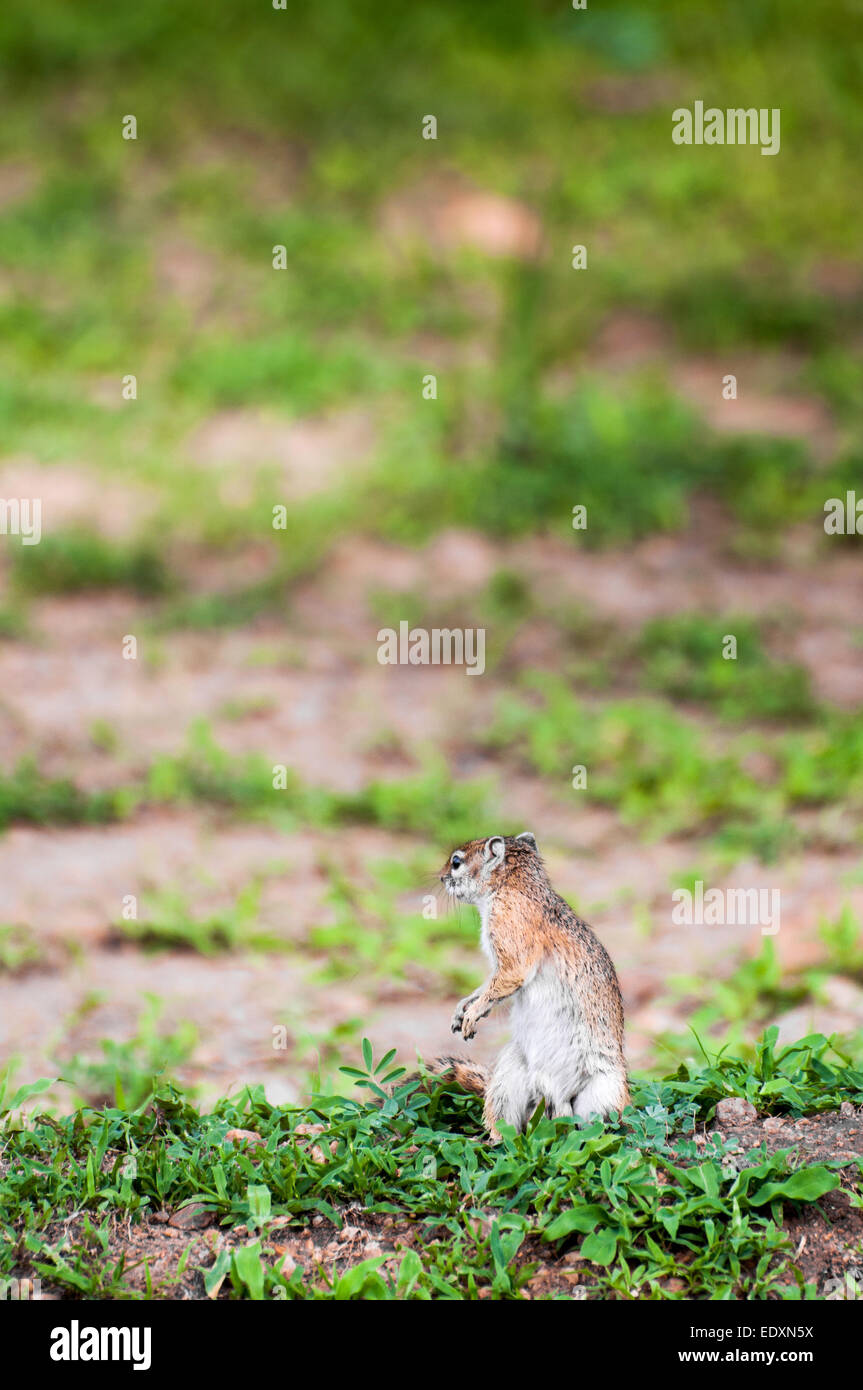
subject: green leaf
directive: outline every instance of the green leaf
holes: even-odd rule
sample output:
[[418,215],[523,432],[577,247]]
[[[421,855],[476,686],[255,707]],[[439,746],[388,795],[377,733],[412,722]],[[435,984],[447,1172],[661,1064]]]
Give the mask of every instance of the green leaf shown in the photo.
[[585,1258],[599,1265],[608,1265],[615,1256],[619,1232],[611,1228],[606,1228],[585,1237],[579,1251]]
[[237,1248],[233,1253],[232,1265],[236,1278],[248,1291],[252,1300],[261,1301],[264,1297],[264,1267],[261,1255],[261,1243],[257,1242]]
[[373,1064],[373,1051],[371,1042],[367,1038],[363,1038],[362,1043],[362,1048],[363,1058],[367,1072],[371,1072]]
[[271,1211],[271,1193],[269,1188],[261,1184],[249,1184],[247,1188],[247,1198],[249,1205],[251,1222],[257,1226],[261,1226],[269,1219]]
[[783,1198],[800,1201],[813,1201],[841,1185],[839,1176],[822,1165],[799,1169],[781,1181],[764,1184],[749,1197],[750,1205],[757,1206],[764,1205],[778,1198]]
[[227,1250],[222,1250],[211,1267],[203,1272],[205,1288],[208,1298],[213,1299],[217,1298],[219,1291],[231,1265],[231,1253]]
[[404,1255],[400,1264],[397,1282],[397,1288],[400,1295],[405,1298],[411,1291],[417,1280],[422,1275],[422,1263],[416,1251],[408,1250]]
[[396,1049],[392,1047],[385,1055],[378,1064],[373,1073],[377,1075],[388,1066],[396,1055]]
[[354,1299],[361,1296],[368,1297],[371,1291],[379,1292],[377,1286],[385,1287],[379,1277],[374,1275],[374,1271],[386,1260],[387,1256],[380,1256],[362,1261],[345,1272],[339,1280],[335,1290],[335,1298],[340,1301]]
[[507,1265],[507,1261],[501,1243],[500,1230],[497,1220],[492,1223],[490,1234],[490,1247],[496,1269],[499,1273],[505,1270]]
[[22,1086],[15,1092],[7,1108],[14,1111],[27,1099],[34,1095],[42,1093],[55,1084],[59,1078],[41,1078],[37,1081]]
[[547,1241],[560,1239],[574,1232],[590,1232],[594,1230],[598,1222],[608,1217],[605,1209],[598,1205],[592,1204],[579,1207],[573,1207],[559,1215],[544,1231],[543,1238]]

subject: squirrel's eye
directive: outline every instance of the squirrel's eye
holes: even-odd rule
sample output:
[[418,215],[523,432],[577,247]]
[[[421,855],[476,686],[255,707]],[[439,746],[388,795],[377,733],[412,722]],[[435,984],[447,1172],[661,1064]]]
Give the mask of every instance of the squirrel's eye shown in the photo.
[[454,854],[451,859],[451,864],[452,868],[456,869],[461,866],[463,862],[463,858],[458,854]]

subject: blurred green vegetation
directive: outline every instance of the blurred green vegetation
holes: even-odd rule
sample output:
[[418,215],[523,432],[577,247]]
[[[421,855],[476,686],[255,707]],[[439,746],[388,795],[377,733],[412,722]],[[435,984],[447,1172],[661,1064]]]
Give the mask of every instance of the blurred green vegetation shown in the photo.
[[[293,591],[346,535],[369,533],[416,547],[447,527],[473,528],[505,543],[551,533],[581,548],[618,547],[686,526],[707,498],[736,558],[774,558],[794,525],[820,532],[824,498],[863,486],[863,295],[858,202],[863,36],[843,0],[752,0],[718,10],[690,0],[649,7],[613,0],[577,13],[559,0],[408,7],[387,0],[324,0],[283,13],[241,1],[160,0],[110,9],[97,0],[8,0],[0,15],[0,261],[0,433],[5,454],[146,489],[156,504],[126,542],[48,518],[41,545],[11,551],[12,593],[0,605],[0,641],[30,637],[25,603],[46,595],[124,591],[146,602],[146,632],[217,631],[288,613]],[[508,684],[487,723],[469,709],[457,745],[434,756],[392,734],[409,770],[342,793],[287,773],[280,791],[265,756],[234,756],[200,723],[182,753],[158,756],[111,788],[41,770],[34,755],[0,774],[0,825],[107,823],[154,803],[327,829],[366,824],[444,848],[486,829],[495,803],[487,765],[536,773],[570,799],[569,767],[588,765],[586,796],[647,834],[706,834],[724,854],[774,860],[797,846],[858,844],[863,795],[863,720],[820,701],[780,625],[691,608],[626,631],[573,604],[539,599],[508,552],[490,579],[446,608],[418,588],[370,592],[374,620],[489,626],[488,672]],[[331,911],[305,945],[331,956],[330,975],[427,971],[453,987],[463,975],[454,925],[401,913],[392,866],[361,885],[331,869]],[[200,430],[225,413],[282,424],[357,408],[374,423],[369,458],[336,472],[328,490],[290,502],[285,531],[270,525],[283,480],[265,445],[245,461],[239,501],[195,445]],[[760,391],[756,359],[779,394],[813,396],[836,428],[817,450],[808,435],[715,432],[682,389],[677,368],[694,357],[741,376],[741,396]],[[437,244],[427,224],[443,188],[493,192],[537,214],[544,246],[534,261]],[[782,108],[782,154],[673,146],[670,112],[699,98],[721,105]],[[216,951],[273,945],[256,935],[250,903],[204,917],[170,894],[123,934],[147,946]],[[765,954],[704,1003],[706,1027],[751,1006],[760,1021],[794,992]],[[272,549],[267,574],[202,590],[190,573],[198,559],[261,545]],[[630,363],[616,359],[602,335],[623,315],[649,327],[657,345]],[[0,968],[25,968],[29,947],[18,926],[1,929]],[[551,674],[519,656],[520,640],[546,627]],[[860,974],[859,953],[846,920],[831,941],[849,973]],[[574,243],[588,246],[588,271],[570,268]],[[424,114],[438,116],[438,141],[420,139]],[[738,661],[720,658],[727,631],[739,637]],[[572,532],[572,505],[587,506],[588,530]],[[118,750],[104,726],[91,739],[107,755]],[[125,114],[137,116],[138,140],[120,138]],[[422,398],[424,374],[438,376],[438,400]],[[137,376],[137,400],[120,396],[127,373]],[[286,269],[272,269],[275,245],[286,247]]]
[[[837,294],[827,272],[860,267],[854,197],[860,136],[861,35],[841,1],[761,0],[718,13],[688,0],[645,11],[616,1],[582,13],[546,0],[521,12],[494,0],[477,12],[461,0],[443,0],[431,13],[381,1],[327,0],[291,15],[231,0],[204,10],[198,0],[161,0],[107,11],[97,0],[31,6],[11,0],[0,19],[4,116],[0,161],[17,192],[0,200],[0,252],[8,277],[0,311],[0,427],[6,448],[50,461],[85,457],[105,469],[158,483],[167,531],[197,534],[221,511],[228,530],[260,528],[260,513],[241,519],[186,457],[189,432],[216,409],[267,406],[289,418],[360,400],[382,419],[371,486],[348,483],[354,524],[412,539],[452,520],[503,533],[549,525],[565,534],[574,499],[589,505],[588,544],[622,540],[682,524],[693,489],[710,488],[761,530],[818,510],[806,447],[778,441],[716,441],[667,390],[662,362],[624,392],[597,372],[593,346],[600,326],[615,309],[657,316],[670,332],[669,353],[737,354],[749,347],[798,352],[801,377],[843,416],[843,451],[860,458],[859,286]],[[458,176],[534,207],[548,243],[541,262],[524,265],[463,250],[440,258],[418,233],[394,247],[382,212],[390,198],[420,196],[434,178]],[[671,144],[670,110],[699,96],[726,104],[782,107],[782,153],[768,160],[749,147],[712,150]],[[490,339],[495,347],[457,372],[435,361],[445,344]],[[423,372],[438,372],[441,398],[432,407],[419,392]],[[588,272],[572,272],[569,249],[575,240],[591,248]],[[319,549],[346,524],[341,506],[317,535]],[[138,400],[120,401],[121,376],[138,376]],[[438,140],[419,138],[424,113],[438,115]],[[116,381],[116,409],[106,409],[95,388]],[[119,136],[127,112],[139,121],[136,142]],[[170,269],[172,253],[186,258],[190,285]],[[562,371],[573,387],[562,401],[551,384]],[[271,269],[275,244],[287,248],[287,269]]]
[[290,767],[268,764],[263,755],[235,756],[219,746],[206,722],[197,720],[189,732],[186,749],[178,755],[158,754],[141,779],[107,790],[88,792],[70,779],[56,779],[43,775],[31,760],[23,760],[10,775],[0,774],[0,830],[14,822],[48,825],[104,823],[127,817],[142,805],[183,806],[201,804],[215,811],[272,819],[290,828],[303,824],[320,827],[356,824],[376,825],[394,832],[409,832],[445,846],[469,839],[486,814],[488,787],[479,781],[453,781],[444,762],[429,758],[420,772],[402,779],[371,781],[355,792],[338,792],[323,786],[306,786]]

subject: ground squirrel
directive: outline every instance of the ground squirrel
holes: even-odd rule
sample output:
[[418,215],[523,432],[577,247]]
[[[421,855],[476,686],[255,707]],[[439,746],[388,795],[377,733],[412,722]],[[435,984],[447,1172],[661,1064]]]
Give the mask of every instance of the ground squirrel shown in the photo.
[[456,1007],[451,1028],[469,1040],[496,1003],[512,998],[512,1038],[489,1072],[463,1058],[439,1058],[432,1068],[436,1073],[451,1073],[461,1085],[485,1097],[484,1119],[493,1142],[499,1140],[498,1125],[503,1122],[522,1130],[542,1098],[550,1116],[605,1117],[629,1104],[629,1094],[623,1050],[623,1006],[618,980],[610,956],[591,929],[552,888],[533,834],[526,832],[514,837],[497,836],[468,842],[450,854],[440,878],[454,900],[476,905],[481,918],[481,943],[493,971],[489,979]]

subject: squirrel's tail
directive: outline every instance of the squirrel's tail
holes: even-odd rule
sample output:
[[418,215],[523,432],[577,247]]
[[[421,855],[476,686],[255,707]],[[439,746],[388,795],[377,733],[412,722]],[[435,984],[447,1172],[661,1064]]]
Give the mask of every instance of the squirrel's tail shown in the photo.
[[[488,1069],[465,1058],[444,1056],[436,1058],[426,1064],[426,1077],[417,1073],[406,1080],[421,1082],[432,1076],[437,1076],[453,1080],[464,1089],[477,1095],[485,1096],[489,1080],[489,1073]],[[404,1086],[404,1081],[397,1083]]]

